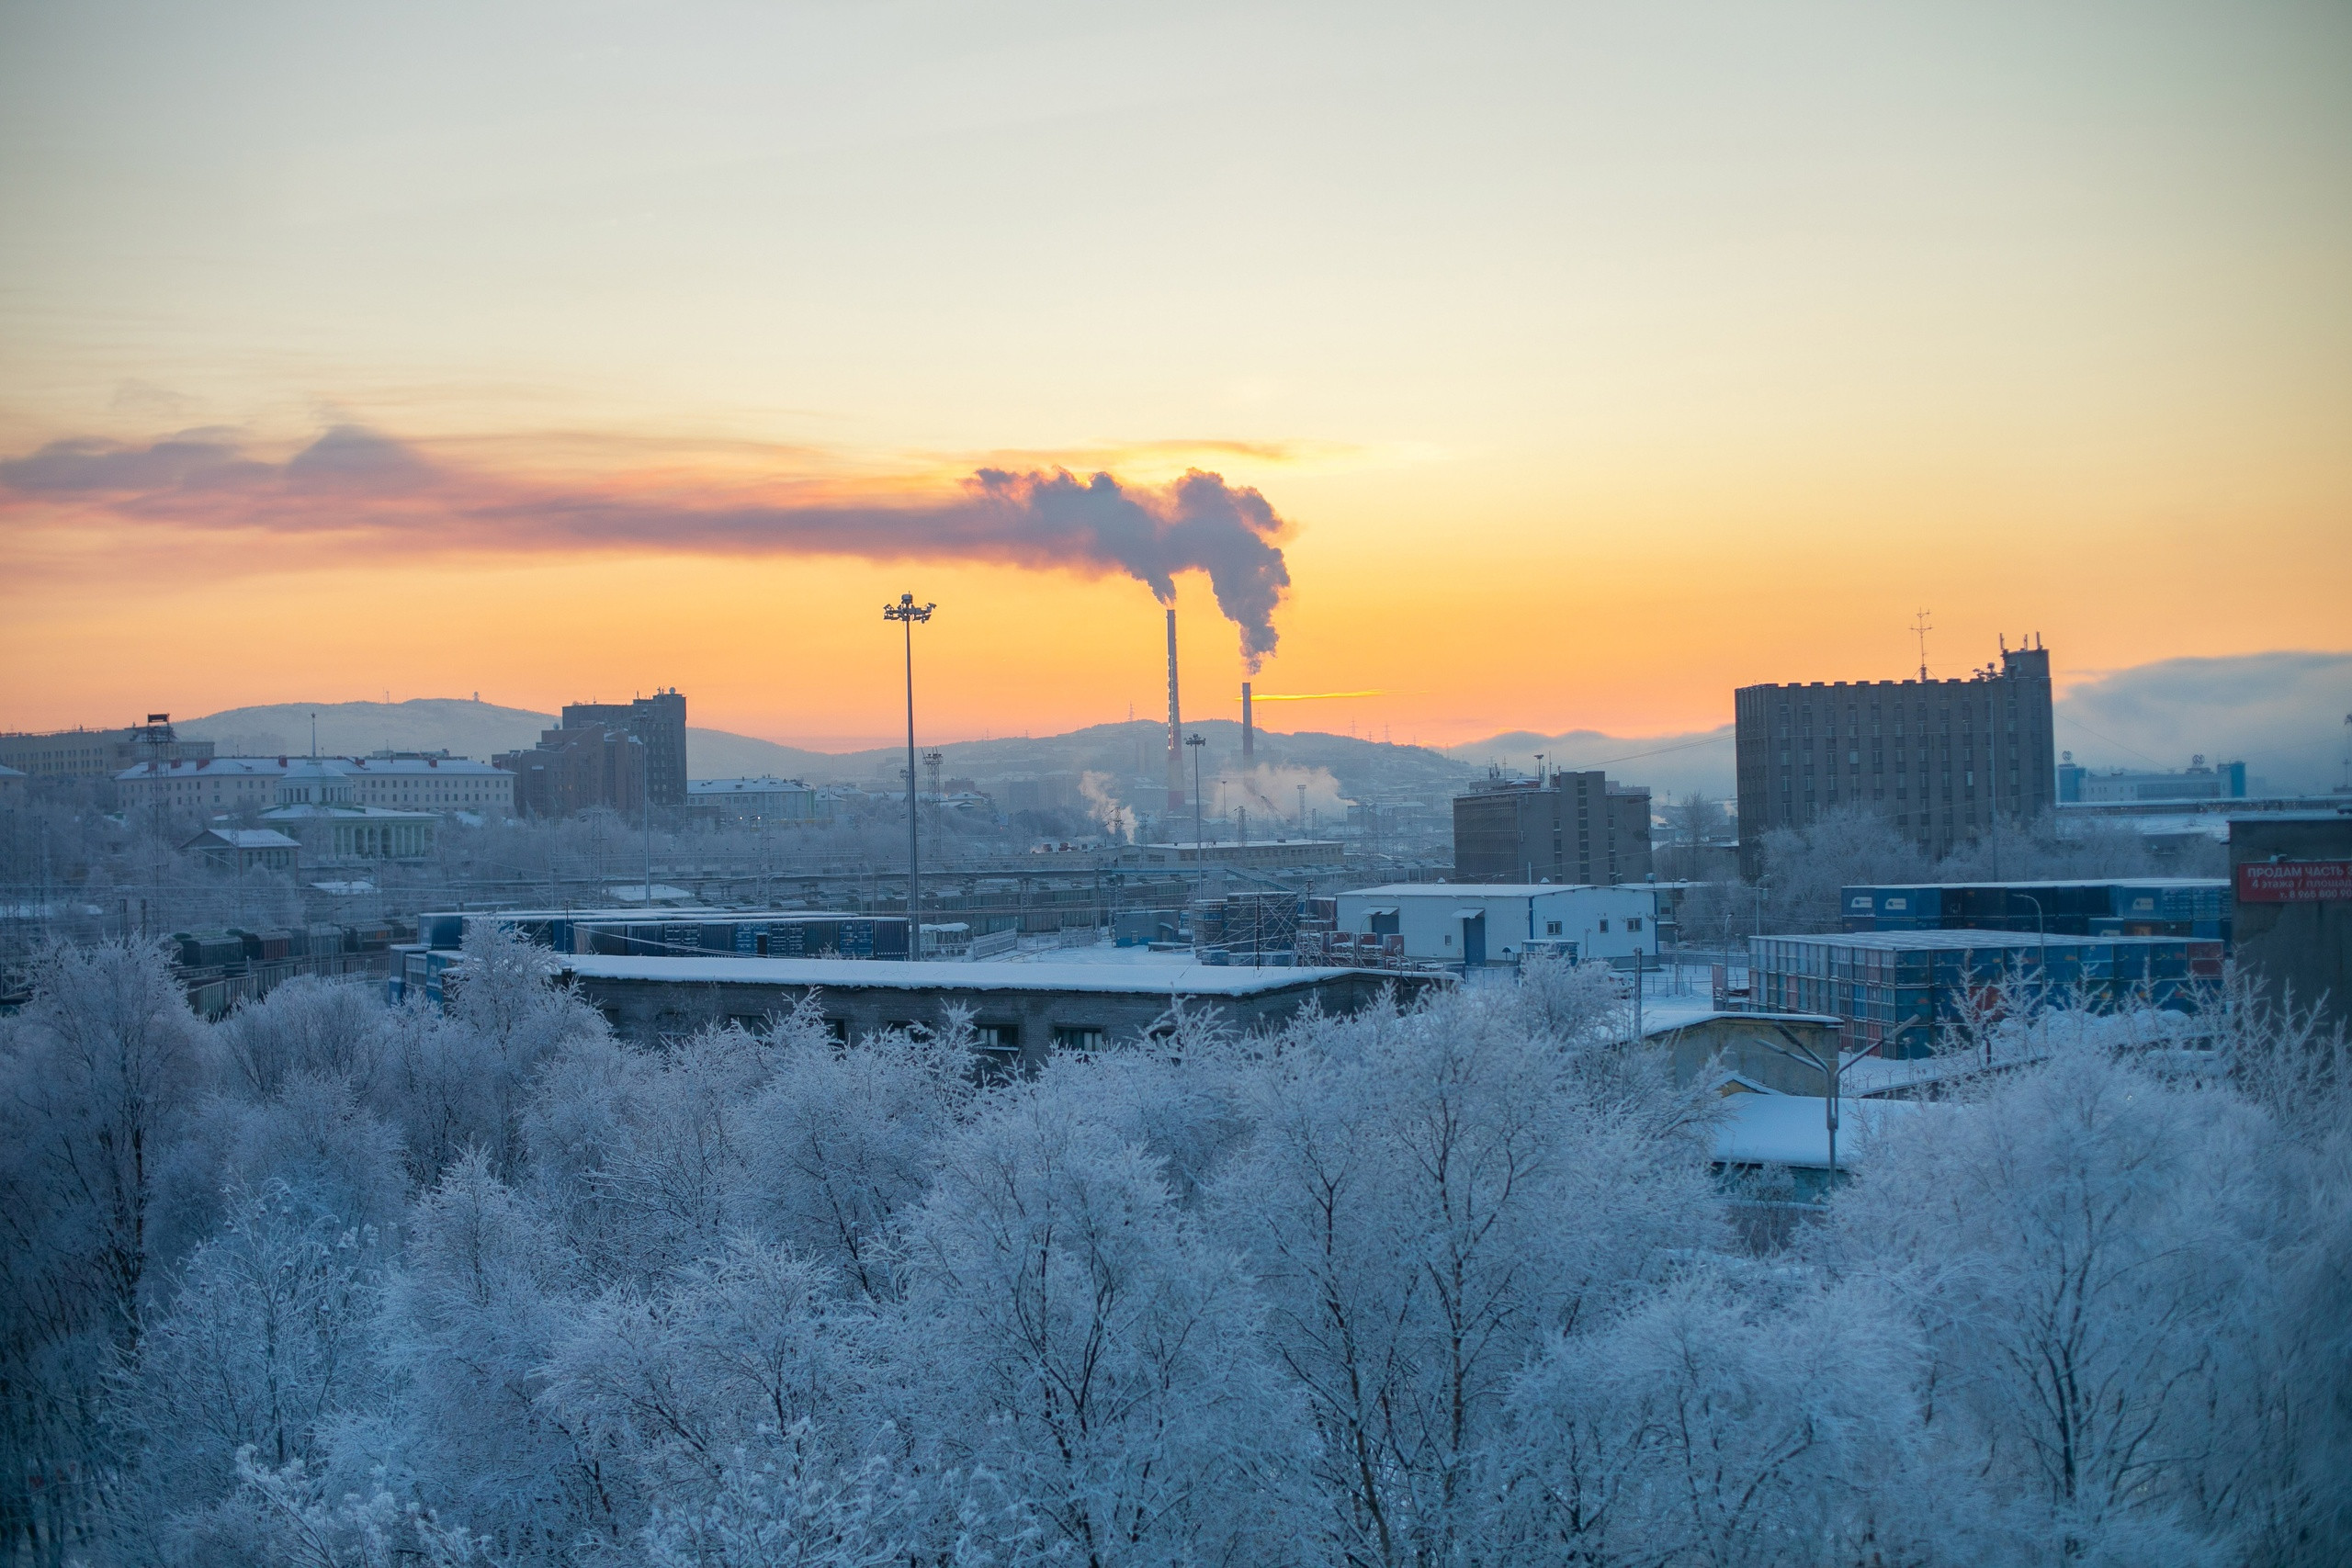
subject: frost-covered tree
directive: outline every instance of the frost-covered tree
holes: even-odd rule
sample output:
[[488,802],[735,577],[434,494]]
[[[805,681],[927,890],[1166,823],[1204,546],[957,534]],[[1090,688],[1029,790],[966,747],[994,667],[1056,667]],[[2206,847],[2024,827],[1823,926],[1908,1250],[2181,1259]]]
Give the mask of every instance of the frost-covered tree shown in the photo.
[[[908,1224],[909,1295],[899,1327],[900,1353],[927,1397],[906,1407],[910,1431],[928,1430],[941,1462],[994,1485],[1020,1505],[1021,1534],[990,1543],[1001,1560],[1118,1564],[1278,1561],[1299,1555],[1295,1538],[1314,1526],[1283,1506],[1295,1462],[1294,1404],[1258,1350],[1257,1306],[1238,1258],[1219,1247],[1177,1203],[1156,1161],[1092,1116],[1082,1064],[1011,1091],[946,1149],[936,1186]],[[1043,1539],[1024,1539],[1032,1514]]]
[[197,1248],[181,1272],[168,1306],[153,1314],[135,1357],[122,1363],[110,1424],[131,1461],[111,1497],[118,1541],[143,1543],[162,1558],[227,1564],[246,1561],[241,1536],[246,1518],[238,1499],[241,1455],[273,1470],[318,1462],[338,1419],[368,1407],[376,1392],[376,1239],[307,1204],[282,1183],[234,1197],[220,1230]]
[[1680,1119],[1625,1102],[1619,1074],[1581,1070],[1607,1014],[1581,1015],[1552,999],[1474,993],[1409,1014],[1385,1009],[1295,1032],[1263,1085],[1253,1142],[1217,1192],[1221,1226],[1244,1243],[1267,1300],[1269,1346],[1315,1425],[1312,1472],[1328,1509],[1325,1529],[1348,1558],[1382,1563],[1450,1562],[1473,1547],[1510,1380],[1552,1337],[1614,1307],[1679,1250],[1715,1240],[1702,1152]]

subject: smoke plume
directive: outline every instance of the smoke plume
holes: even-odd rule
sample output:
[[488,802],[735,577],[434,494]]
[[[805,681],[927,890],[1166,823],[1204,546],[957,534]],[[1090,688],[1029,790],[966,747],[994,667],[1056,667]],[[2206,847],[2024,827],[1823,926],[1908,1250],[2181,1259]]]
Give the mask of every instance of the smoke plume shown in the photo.
[[532,552],[585,548],[991,561],[1096,576],[1124,573],[1170,604],[1181,573],[1205,573],[1221,612],[1238,627],[1243,656],[1253,671],[1277,646],[1273,617],[1291,581],[1279,541],[1287,526],[1258,491],[1195,468],[1164,488],[1127,485],[1107,472],[976,470],[954,492],[841,496],[815,484],[666,477],[655,486],[559,486],[435,463],[411,446],[365,428],[341,425],[283,462],[258,458],[221,434],[197,431],[137,446],[91,440],[63,440],[0,464],[1,506],[91,509],[145,525],[228,533],[332,537],[343,548],[378,540],[407,551]]

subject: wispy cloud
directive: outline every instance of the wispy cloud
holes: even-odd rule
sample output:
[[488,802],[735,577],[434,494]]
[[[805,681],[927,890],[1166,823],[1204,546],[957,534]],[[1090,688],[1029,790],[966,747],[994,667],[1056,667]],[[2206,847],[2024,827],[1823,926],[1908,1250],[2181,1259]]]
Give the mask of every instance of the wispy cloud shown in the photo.
[[195,430],[143,445],[63,439],[0,464],[0,509],[80,511],[176,532],[384,543],[406,551],[525,553],[619,549],[729,555],[831,555],[878,559],[972,559],[1096,576],[1125,573],[1171,603],[1182,573],[1204,573],[1252,668],[1276,648],[1273,618],[1291,581],[1279,542],[1288,528],[1259,491],[1196,468],[1163,486],[1125,484],[1106,470],[1081,476],[1059,468],[981,467],[949,488],[842,487],[800,477],[702,476],[668,468],[655,479],[559,482],[435,461],[416,447],[357,425],[334,427],[282,461],[257,457],[232,433]]

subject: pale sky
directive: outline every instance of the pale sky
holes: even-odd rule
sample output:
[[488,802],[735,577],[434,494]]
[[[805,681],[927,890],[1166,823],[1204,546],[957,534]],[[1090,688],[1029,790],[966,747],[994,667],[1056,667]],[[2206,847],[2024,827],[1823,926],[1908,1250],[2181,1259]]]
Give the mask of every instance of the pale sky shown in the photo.
[[[1261,493],[1290,576],[1261,690],[1385,694],[1270,718],[1448,743],[1510,728],[1661,733],[1723,722],[1738,683],[1900,674],[1923,606],[1940,673],[1994,658],[1996,635],[2040,631],[2071,678],[2163,659],[2352,645],[2352,7],[2321,5],[1232,6],[245,5],[7,5],[0,39],[0,459],[57,451],[114,465],[0,467],[0,728],[103,723],[256,702],[470,694],[529,707],[675,684],[700,723],[805,743],[885,738],[899,701],[898,642],[877,612],[903,588],[941,605],[920,651],[928,737],[1051,730],[1161,709],[1160,626],[1151,590],[1111,564],[955,533],[974,469],[1107,471],[1145,498],[1192,467]],[[1189,709],[1225,717],[1243,661],[1202,576],[1177,576]],[[354,426],[392,457],[318,490],[288,457]],[[193,441],[211,468],[154,468]]]

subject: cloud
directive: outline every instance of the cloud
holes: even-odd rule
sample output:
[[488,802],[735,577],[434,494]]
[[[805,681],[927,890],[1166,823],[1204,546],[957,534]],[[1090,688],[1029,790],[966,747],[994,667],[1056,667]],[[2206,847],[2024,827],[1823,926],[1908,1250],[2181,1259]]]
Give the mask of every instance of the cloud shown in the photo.
[[2199,752],[2211,761],[2242,760],[2275,791],[2322,790],[2342,781],[2346,715],[2352,712],[2352,653],[2284,650],[2231,657],[2173,659],[2122,670],[2074,688],[2055,705],[2057,745],[2086,765],[2178,769]]
[[406,550],[541,552],[586,548],[640,549],[732,555],[836,555],[875,559],[962,558],[1093,575],[1126,574],[1172,603],[1179,575],[1204,573],[1221,612],[1238,627],[1243,656],[1253,671],[1279,641],[1273,620],[1291,581],[1279,543],[1288,527],[1259,492],[1197,468],[1160,488],[1125,484],[1106,471],[1080,477],[1060,468],[980,468],[948,493],[904,490],[842,496],[805,481],[667,477],[638,489],[615,481],[566,487],[435,463],[409,445],[356,425],[336,426],[282,463],[255,458],[224,432],[191,431],[142,446],[67,439],[0,463],[0,484],[18,505],[75,506],[174,530],[384,540]]

